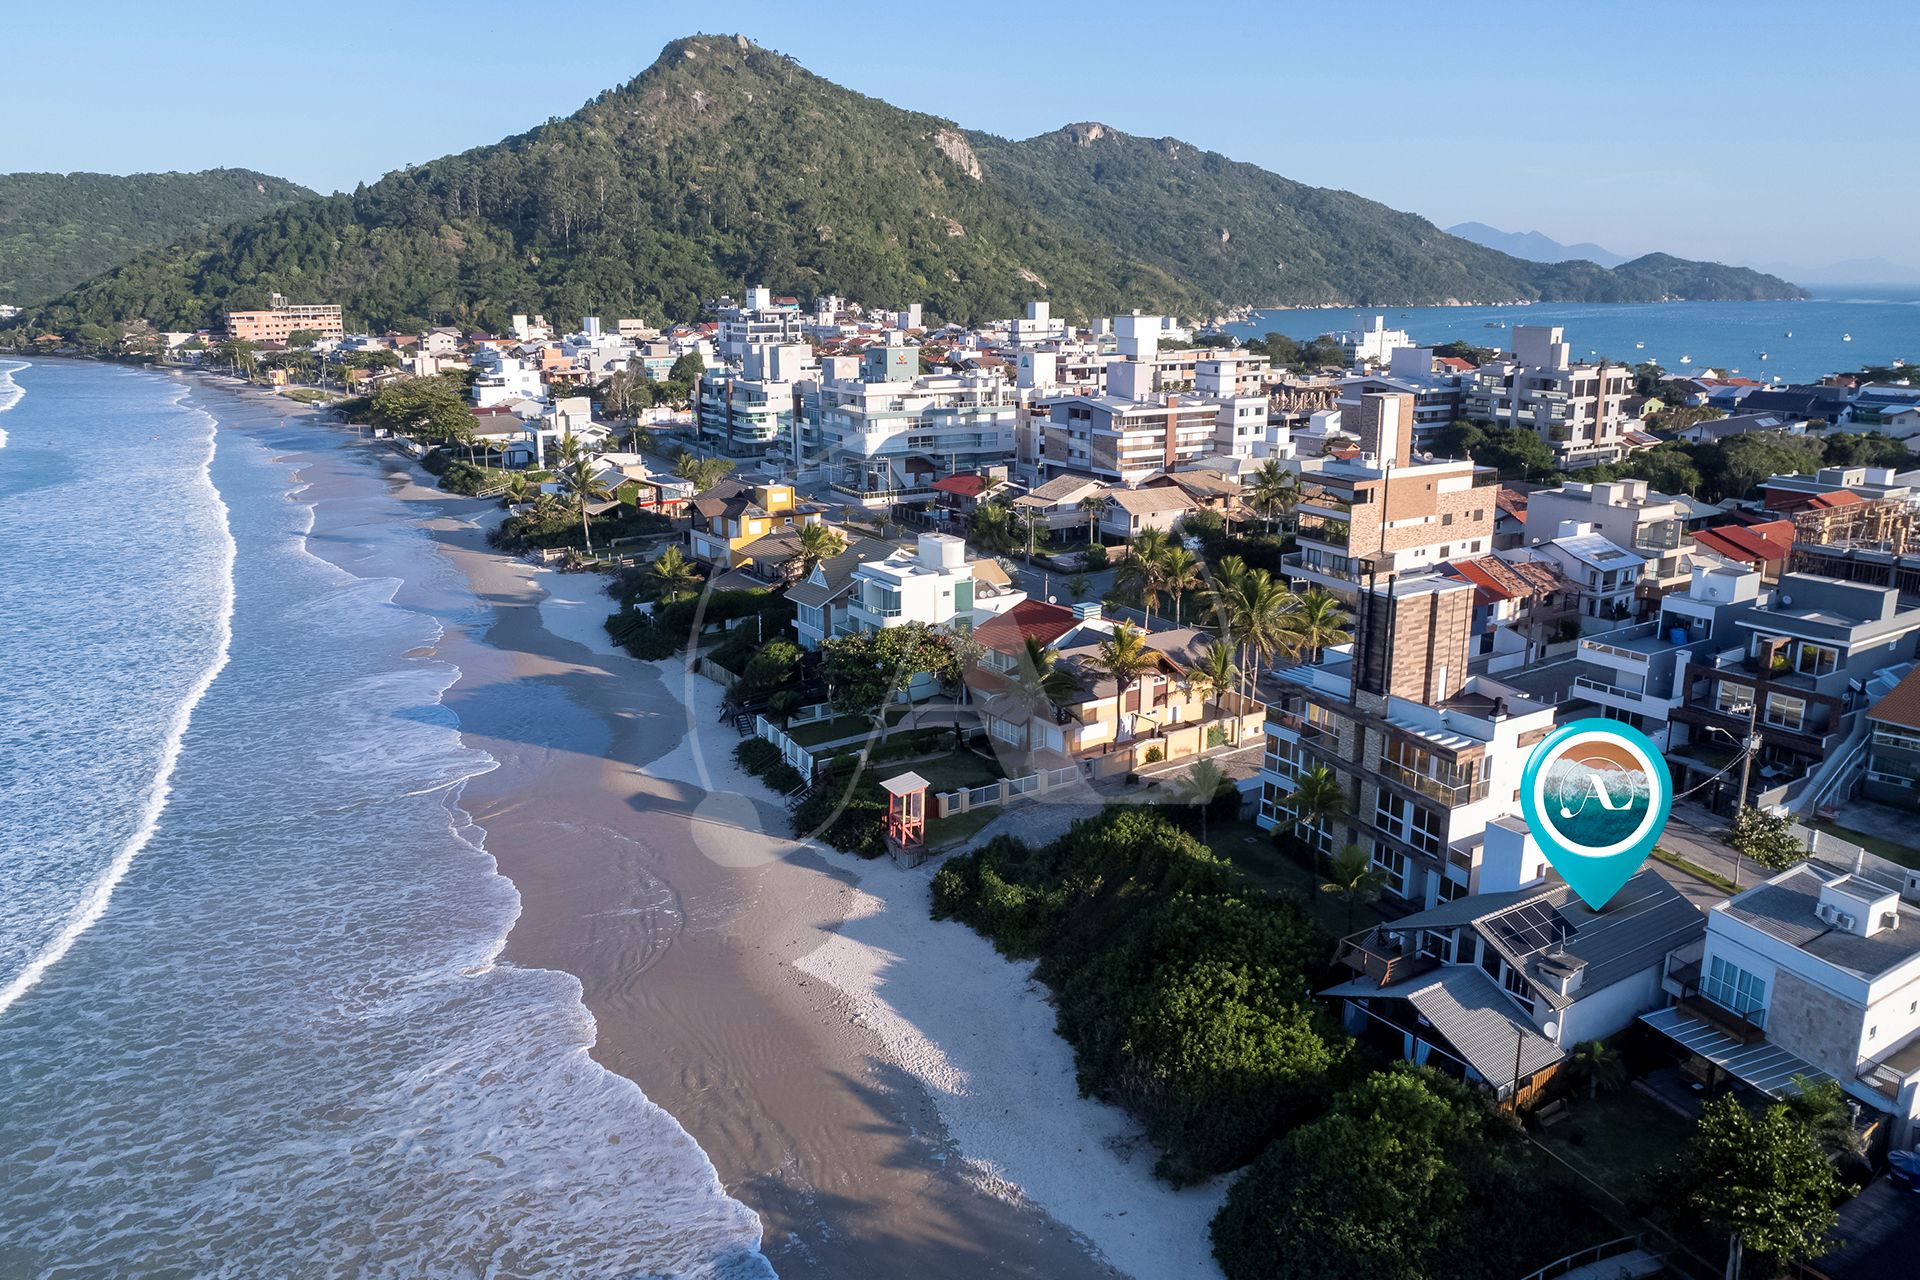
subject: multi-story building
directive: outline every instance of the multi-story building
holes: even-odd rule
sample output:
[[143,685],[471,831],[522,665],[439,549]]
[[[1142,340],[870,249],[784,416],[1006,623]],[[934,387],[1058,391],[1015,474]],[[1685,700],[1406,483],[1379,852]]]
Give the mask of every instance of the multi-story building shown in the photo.
[[1404,394],[1413,398],[1411,446],[1415,454],[1431,454],[1436,446],[1435,438],[1439,432],[1461,417],[1463,397],[1460,375],[1450,371],[1437,373],[1432,348],[1401,347],[1393,350],[1387,371],[1362,374],[1340,382],[1341,405],[1357,405],[1361,397],[1370,393]]
[[1220,350],[1210,355],[1198,357],[1195,364],[1193,388],[1198,395],[1217,398],[1227,398],[1259,396],[1264,401],[1266,385],[1271,373],[1271,364],[1267,358],[1248,351]]
[[1869,708],[1867,752],[1863,792],[1870,799],[1907,808],[1920,808],[1920,668],[1908,673]]
[[[948,534],[920,533],[915,549],[900,549],[881,559],[863,561],[853,571],[851,592],[848,598],[848,625],[854,632],[875,631],[916,623],[938,628],[972,627],[976,606],[985,601],[976,599],[974,567],[967,561],[965,540]],[[1010,592],[992,612],[1011,607],[1025,596]]]
[[[1553,731],[1555,710],[1490,677],[1468,673],[1475,588],[1467,582],[1433,573],[1380,582],[1362,593],[1354,618],[1355,641],[1314,662],[1275,673],[1281,692],[1269,704],[1258,824],[1290,830],[1327,855],[1353,843],[1368,851],[1393,894],[1420,907],[1487,889],[1484,836],[1489,822],[1517,812],[1521,774],[1529,749]],[[1345,814],[1333,820],[1300,814],[1291,799],[1301,777],[1323,765],[1337,776],[1346,797]]]
[[1140,394],[1076,395],[1053,401],[1044,434],[1042,466],[1049,477],[1070,473],[1086,474],[1111,483],[1132,484],[1214,453],[1220,428],[1220,403],[1187,395],[1151,393],[1127,381],[1141,365],[1117,364],[1109,368],[1109,386],[1119,370],[1125,391]]
[[1523,823],[1509,816],[1487,825],[1488,879],[1529,878],[1520,886],[1476,894],[1391,921],[1342,942],[1337,957],[1356,977],[1320,994],[1342,1000],[1344,1023],[1353,1034],[1409,1060],[1434,1066],[1507,1097],[1546,1079],[1579,1043],[1615,1035],[1664,1003],[1663,976],[1670,951],[1698,944],[1706,928],[1702,913],[1654,871],[1639,871],[1599,912],[1588,907],[1558,878],[1550,878]]
[[1359,442],[1360,454],[1349,460],[1329,457],[1303,471],[1302,497],[1294,515],[1299,551],[1287,557],[1288,574],[1350,596],[1360,581],[1429,569],[1450,560],[1491,552],[1498,488],[1498,474],[1467,461],[1410,461],[1413,398],[1401,393],[1366,393],[1341,414],[1341,430]]
[[1562,327],[1514,326],[1512,360],[1481,365],[1463,384],[1463,411],[1469,419],[1535,430],[1553,451],[1557,466],[1566,469],[1614,461],[1628,448],[1627,433],[1637,428],[1638,421],[1627,412],[1626,403],[1633,393],[1632,371],[1627,365],[1572,363]]
[[1342,348],[1350,365],[1386,364],[1398,350],[1413,347],[1412,339],[1405,331],[1386,329],[1384,316],[1375,314],[1365,328],[1338,332],[1331,335]]
[[998,371],[921,375],[912,348],[886,347],[866,350],[857,376],[848,376],[837,361],[827,361],[816,392],[806,400],[834,490],[866,505],[933,498],[932,482],[939,476],[978,471],[1007,463],[1014,451],[1014,430],[1019,411],[1015,388]]
[[1896,1150],[1910,1146],[1920,1114],[1920,873],[1861,854],[1847,867],[1812,858],[1711,908],[1703,941],[1669,953],[1664,984],[1673,1004],[1641,1019],[1673,1041],[1706,1077],[1708,1065],[1776,1099],[1798,1091],[1796,1080],[1835,1081],[1853,1098],[1892,1119],[1890,1139]]
[[344,336],[342,307],[337,304],[288,304],[280,294],[273,293],[269,308],[227,311],[224,316],[226,337],[253,342],[286,342],[294,332],[309,331],[321,339],[338,339]]
[[820,562],[799,582],[788,588],[786,598],[796,607],[795,628],[801,648],[812,651],[827,639],[850,634],[854,629],[850,619],[850,601],[855,583],[854,574],[861,564],[882,559],[896,552],[893,544],[856,535],[840,554]]
[[806,433],[798,411],[801,381],[818,378],[819,366],[811,347],[801,342],[774,346],[750,345],[739,368],[707,369],[697,390],[697,421],[700,440],[722,455],[739,461],[776,457],[792,463],[807,453]]
[[1669,744],[1678,789],[1702,785],[1702,798],[1722,810],[1737,804],[1740,770],[1732,769],[1750,733],[1758,740],[1751,758],[1749,803],[1777,804],[1841,745],[1856,721],[1867,685],[1882,669],[1915,659],[1920,637],[1920,608],[1904,604],[1898,589],[1798,573],[1783,574],[1771,600],[1739,618],[1727,648],[1693,653],[1681,672],[1685,696],[1670,718],[1686,728],[1684,740]]
[[808,318],[800,311],[797,301],[791,298],[775,298],[767,288],[757,286],[748,289],[745,301],[720,307],[716,343],[722,357],[742,359],[749,347],[757,345],[781,345],[801,340]]
[[[1579,593],[1579,615],[1588,629],[1609,628],[1632,617],[1639,597],[1639,585],[1646,558],[1622,547],[1598,532],[1591,523],[1568,520],[1560,523],[1556,535],[1526,549],[1507,553],[1511,556],[1525,555],[1554,563]],[[1528,521],[1531,528],[1533,518],[1531,502]]]
[[1646,480],[1627,479],[1595,484],[1571,482],[1558,487],[1535,490],[1526,497],[1525,544],[1538,545],[1562,535],[1562,525],[1568,521],[1584,523],[1619,547],[1650,557],[1681,547],[1686,541],[1688,510],[1679,500],[1651,491]]
[[692,499],[692,525],[688,533],[691,556],[721,572],[744,561],[746,546],[767,534],[820,522],[824,508],[797,499],[792,485],[759,481],[726,479]]

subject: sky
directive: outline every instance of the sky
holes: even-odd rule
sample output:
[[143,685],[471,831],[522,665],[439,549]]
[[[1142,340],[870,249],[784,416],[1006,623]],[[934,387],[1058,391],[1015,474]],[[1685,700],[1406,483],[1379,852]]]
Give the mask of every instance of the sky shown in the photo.
[[696,5],[610,0],[582,6],[475,0],[449,7],[346,0],[199,9],[111,0],[11,7],[0,26],[8,98],[36,105],[30,132],[0,131],[0,169],[123,172],[234,166],[263,170],[327,192],[522,131],[644,71],[667,41],[698,30],[738,31],[844,86],[974,128],[1019,138],[1089,119],[1144,136],[1173,136],[1312,184],[1344,188],[1447,225],[1471,220],[1633,254],[1656,250],[1727,262],[1808,266],[1875,256],[1920,265],[1910,231],[1920,199],[1920,113],[1903,108],[1855,37],[1897,16],[1893,3],[1676,0],[1590,4],[1266,3],[950,6],[852,1]]

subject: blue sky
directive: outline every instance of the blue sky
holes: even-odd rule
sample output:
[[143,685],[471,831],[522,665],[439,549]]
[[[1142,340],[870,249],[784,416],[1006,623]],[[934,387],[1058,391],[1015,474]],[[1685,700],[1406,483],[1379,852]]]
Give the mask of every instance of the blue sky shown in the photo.
[[[0,170],[259,168],[327,191],[522,130],[644,70],[668,40],[698,29],[735,29],[851,89],[1016,138],[1095,119],[1133,133],[1181,138],[1313,184],[1342,187],[1448,224],[1471,219],[1633,253],[1655,250],[1737,262],[1817,264],[1857,257],[1920,258],[1909,231],[1920,196],[1920,113],[1898,105],[1895,65],[1854,40],[1895,15],[1888,5],[1830,2],[1522,4],[1148,4],[957,6],[900,3],[554,4],[468,0],[450,7],[340,0],[229,9],[84,2],[14,7],[0,24],[8,97],[50,128],[0,133]],[[283,115],[269,108],[276,85],[307,104]]]

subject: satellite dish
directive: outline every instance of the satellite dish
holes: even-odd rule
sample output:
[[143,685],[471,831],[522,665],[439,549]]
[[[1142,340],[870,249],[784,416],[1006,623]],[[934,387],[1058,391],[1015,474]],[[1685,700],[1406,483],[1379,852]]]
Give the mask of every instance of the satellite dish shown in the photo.
[[1047,599],[1048,604],[1053,604],[1057,603],[1057,596],[1050,595]]
[[1560,1032],[1559,1023],[1555,1020],[1550,1020],[1544,1024],[1542,1029],[1545,1036],[1551,1039],[1556,1038]]

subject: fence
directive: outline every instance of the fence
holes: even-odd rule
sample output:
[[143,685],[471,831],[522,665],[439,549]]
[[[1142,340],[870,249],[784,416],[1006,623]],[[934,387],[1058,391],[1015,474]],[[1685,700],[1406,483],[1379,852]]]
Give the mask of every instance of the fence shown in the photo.
[[1080,779],[1084,776],[1080,765],[1071,765],[969,789],[936,794],[933,817],[942,818],[977,809],[1009,804],[1015,800],[1038,795]]
[[756,736],[775,745],[780,751],[782,759],[808,779],[813,778],[814,758],[809,750],[795,741],[763,715],[755,716],[755,730]]

